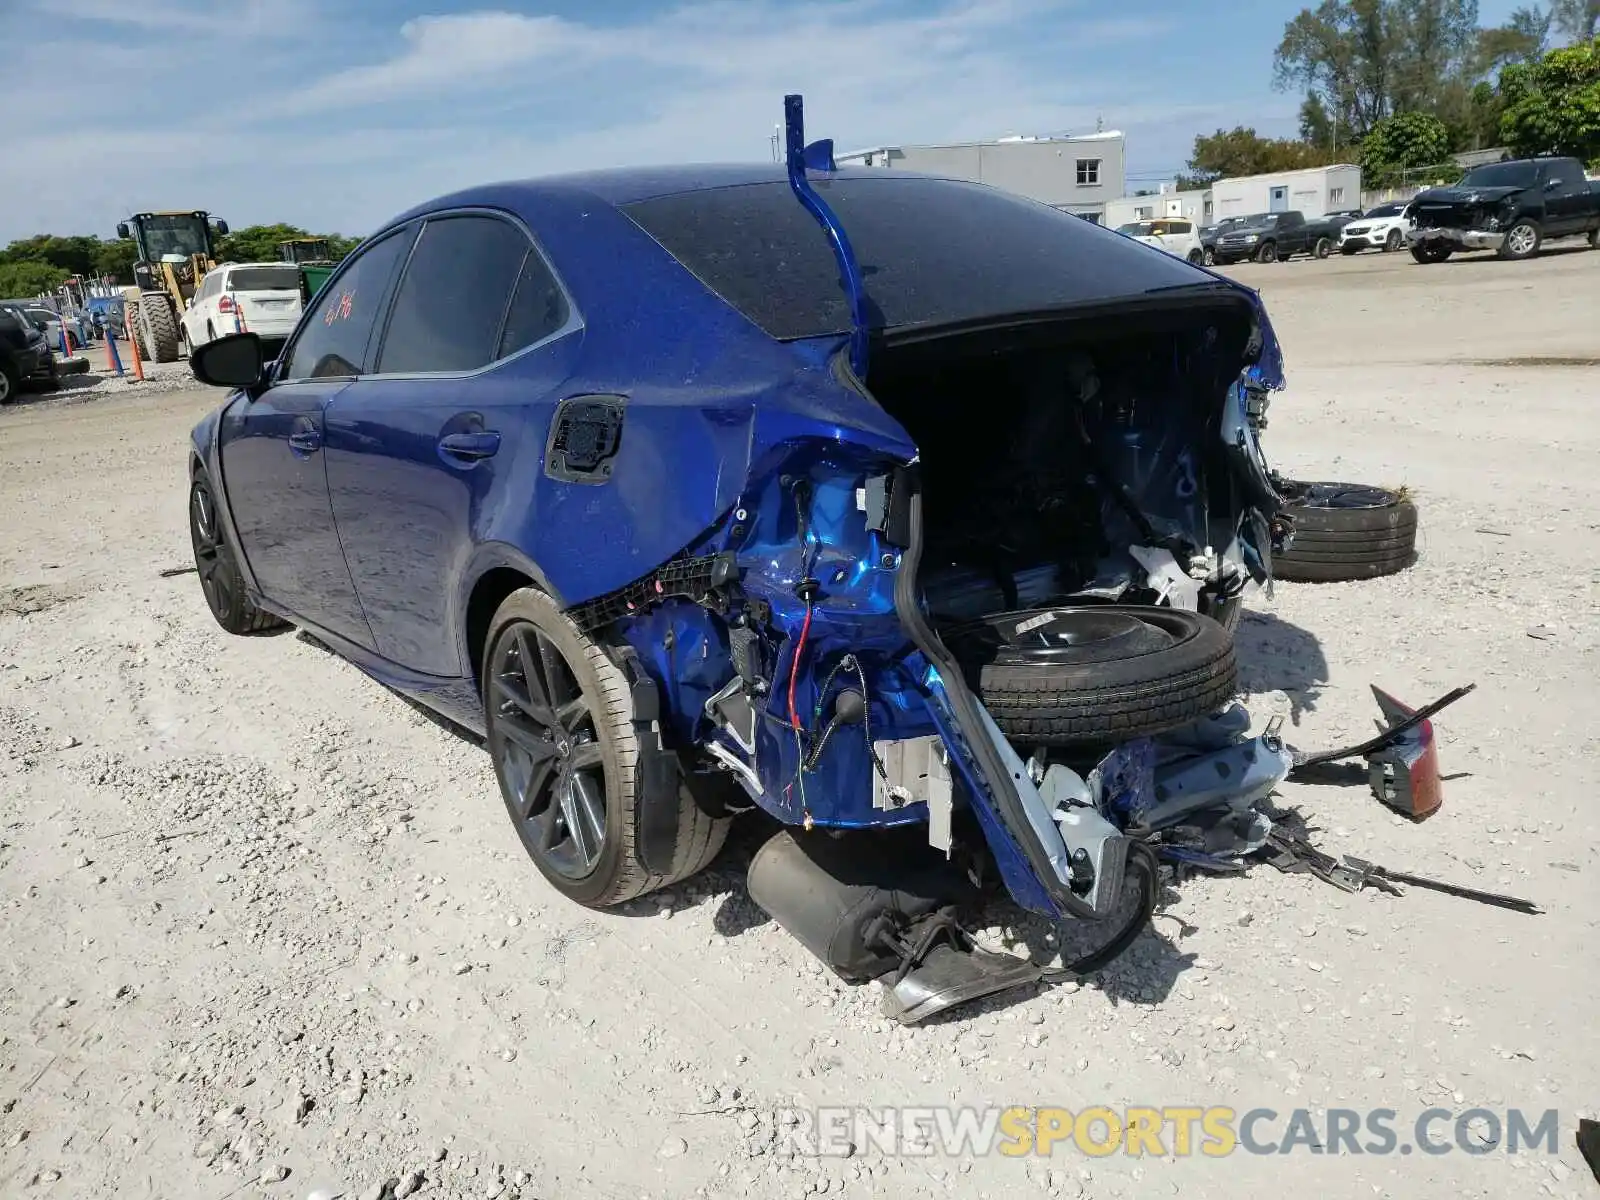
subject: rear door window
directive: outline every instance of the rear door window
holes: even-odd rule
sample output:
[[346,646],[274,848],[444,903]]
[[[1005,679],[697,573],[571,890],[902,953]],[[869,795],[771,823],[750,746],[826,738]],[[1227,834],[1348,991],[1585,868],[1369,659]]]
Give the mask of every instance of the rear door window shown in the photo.
[[347,269],[323,286],[300,325],[280,380],[362,375],[366,373],[367,353],[396,267],[410,244],[413,227],[409,226],[362,247]]
[[[487,215],[467,214],[428,219],[401,277],[376,369],[379,374],[459,372],[478,370],[499,357],[508,310],[532,248],[526,234],[506,220]],[[529,288],[529,303],[537,307],[534,288]]]
[[497,357],[506,357],[557,333],[567,324],[570,314],[569,306],[560,285],[538,251],[530,247],[524,261],[499,342]]
[[229,288],[235,291],[298,291],[299,272],[297,268],[289,266],[238,267],[229,272]]

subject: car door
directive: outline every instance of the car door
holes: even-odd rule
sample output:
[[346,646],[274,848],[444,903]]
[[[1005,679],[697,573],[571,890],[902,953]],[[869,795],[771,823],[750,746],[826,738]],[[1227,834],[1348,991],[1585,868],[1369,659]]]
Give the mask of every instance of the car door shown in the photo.
[[207,303],[221,277],[221,271],[214,271],[207,275],[180,318],[185,336],[192,348],[203,344],[208,340],[205,333],[206,310]]
[[542,454],[547,417],[523,423],[553,404],[557,387],[570,373],[577,341],[574,310],[548,263],[523,227],[503,215],[474,210],[429,216],[401,275],[373,372],[334,398],[327,409],[327,458],[332,509],[359,596],[382,656],[418,674],[455,678],[469,673],[459,651],[458,582],[475,545],[474,527],[495,479],[504,477],[517,453]]
[[1590,203],[1587,192],[1588,184],[1578,161],[1562,159],[1548,164],[1544,169],[1546,219],[1544,233],[1551,237],[1562,236],[1583,231],[1586,227],[1586,219]]
[[340,546],[330,507],[323,441],[325,406],[367,370],[394,277],[415,227],[406,227],[366,245],[324,289],[277,364],[271,384],[227,408],[220,428],[220,450],[225,490],[242,549],[259,590],[271,605],[369,650],[374,644]]

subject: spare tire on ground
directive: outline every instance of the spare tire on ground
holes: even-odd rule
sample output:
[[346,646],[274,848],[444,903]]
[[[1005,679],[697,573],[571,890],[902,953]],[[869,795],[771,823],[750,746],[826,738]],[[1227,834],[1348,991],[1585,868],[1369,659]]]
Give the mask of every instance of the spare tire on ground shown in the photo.
[[1332,582],[1365,579],[1397,573],[1414,563],[1418,517],[1416,506],[1399,492],[1379,487],[1345,483],[1287,481],[1279,489],[1288,502],[1285,511],[1293,520],[1293,536],[1289,550],[1273,556],[1275,577],[1291,582]]
[[1231,635],[1213,619],[1186,610],[1128,605],[1092,605],[1007,612],[946,630],[943,637],[1000,730],[1018,744],[1051,746],[1106,745],[1170,731],[1220,710],[1237,692],[1237,672]]

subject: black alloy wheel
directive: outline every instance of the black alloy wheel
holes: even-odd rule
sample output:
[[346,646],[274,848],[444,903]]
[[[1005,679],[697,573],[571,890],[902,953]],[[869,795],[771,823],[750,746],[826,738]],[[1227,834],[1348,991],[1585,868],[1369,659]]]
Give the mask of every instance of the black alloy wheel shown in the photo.
[[521,841],[543,871],[576,882],[593,874],[606,847],[607,795],[606,757],[595,716],[596,699],[587,693],[562,654],[545,633],[529,621],[514,621],[502,630],[494,648],[489,684],[492,709],[489,745],[502,774],[505,797]]
[[189,500],[189,521],[194,559],[207,605],[218,624],[227,632],[244,635],[281,627],[285,624],[281,619],[260,609],[249,599],[233,548],[221,523],[215,496],[204,471],[200,471],[192,481]]

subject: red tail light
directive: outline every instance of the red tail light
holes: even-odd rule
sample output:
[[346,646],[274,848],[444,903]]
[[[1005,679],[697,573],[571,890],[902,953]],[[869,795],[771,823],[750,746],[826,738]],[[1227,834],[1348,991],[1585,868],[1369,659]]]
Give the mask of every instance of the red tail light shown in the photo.
[[222,295],[218,301],[218,310],[225,313],[233,311],[235,306],[232,297],[228,295]]

